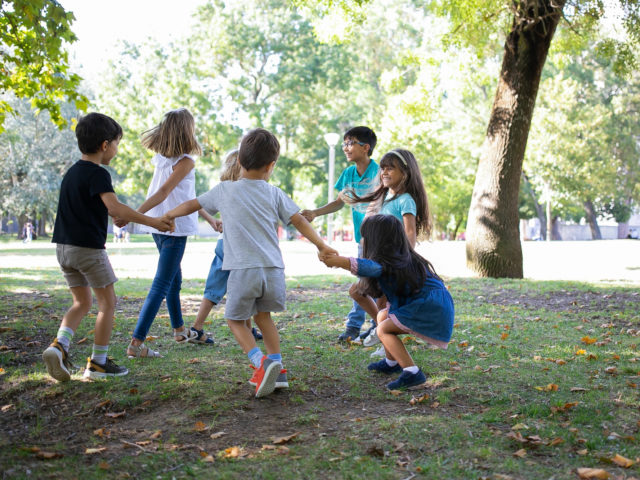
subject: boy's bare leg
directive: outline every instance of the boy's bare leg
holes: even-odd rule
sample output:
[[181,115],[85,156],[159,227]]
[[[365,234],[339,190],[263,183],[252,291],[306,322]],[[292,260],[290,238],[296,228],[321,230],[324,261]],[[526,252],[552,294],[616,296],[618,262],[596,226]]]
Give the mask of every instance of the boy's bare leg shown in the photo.
[[93,290],[97,300],[99,310],[96,319],[94,341],[95,345],[108,345],[110,340],[113,326],[113,322],[116,303],[116,297],[113,284],[103,288],[94,288]]
[[236,340],[243,350],[244,353],[247,353],[257,346],[254,338],[250,328],[247,327],[247,323],[251,320],[240,321],[227,319],[228,326],[229,326]]
[[82,320],[88,313],[92,304],[92,295],[90,287],[71,287],[70,290],[73,301],[72,305],[64,315],[60,326],[71,328],[75,333]]
[[[267,354],[273,354],[280,353],[280,347],[279,334],[275,325],[271,317],[271,312],[258,312],[253,318],[255,323],[262,333],[263,335],[263,340]],[[250,335],[253,337],[251,333],[251,327],[247,328]],[[254,341],[254,347],[255,345],[255,339]]]
[[202,330],[206,319],[211,311],[215,303],[203,297],[197,314],[196,319],[193,325],[194,328],[198,330]]

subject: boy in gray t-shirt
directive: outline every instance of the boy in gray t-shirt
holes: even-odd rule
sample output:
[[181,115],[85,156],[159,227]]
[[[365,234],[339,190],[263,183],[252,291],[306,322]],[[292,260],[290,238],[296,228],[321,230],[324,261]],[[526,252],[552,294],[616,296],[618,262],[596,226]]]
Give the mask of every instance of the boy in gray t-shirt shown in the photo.
[[[256,398],[272,393],[275,388],[288,386],[286,371],[282,368],[279,335],[270,313],[285,310],[285,288],[284,265],[277,235],[278,223],[291,224],[317,247],[321,254],[337,254],[320,237],[300,213],[296,204],[280,189],[267,183],[275,166],[279,153],[280,146],[275,136],[266,130],[258,128],[247,133],[242,139],[238,155],[238,161],[242,167],[240,178],[237,182],[223,182],[196,199],[185,202],[167,213],[162,219],[171,221],[176,217],[187,215],[203,207],[209,214],[221,213],[224,227],[225,243],[225,252],[222,269],[230,271],[225,315],[229,326],[238,342],[248,356],[255,370],[250,383],[256,386]],[[244,322],[252,317],[263,334],[267,357],[257,346],[254,336]]]

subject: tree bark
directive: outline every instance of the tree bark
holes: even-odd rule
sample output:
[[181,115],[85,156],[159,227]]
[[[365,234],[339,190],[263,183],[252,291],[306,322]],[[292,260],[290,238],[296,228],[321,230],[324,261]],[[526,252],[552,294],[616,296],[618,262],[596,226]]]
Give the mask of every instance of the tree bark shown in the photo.
[[513,26],[505,42],[505,50],[497,89],[475,181],[468,219],[466,248],[467,266],[481,276],[499,278],[523,278],[522,252],[519,234],[518,209],[518,192],[523,160],[541,74],[551,42],[561,15],[565,0],[525,0],[515,3]]
[[597,221],[597,215],[595,209],[591,200],[587,200],[583,203],[585,210],[587,223],[589,224],[593,240],[601,240],[602,236]]

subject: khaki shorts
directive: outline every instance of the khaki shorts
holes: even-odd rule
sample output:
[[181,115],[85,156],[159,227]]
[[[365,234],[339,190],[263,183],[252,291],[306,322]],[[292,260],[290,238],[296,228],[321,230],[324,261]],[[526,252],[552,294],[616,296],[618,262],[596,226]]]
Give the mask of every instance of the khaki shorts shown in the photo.
[[57,244],[56,253],[57,259],[69,287],[80,287],[103,288],[116,282],[117,279],[110,263],[106,250],[102,249],[89,248],[63,244]]
[[225,309],[225,319],[242,321],[250,318],[258,312],[279,312],[285,309],[286,291],[284,269],[275,267],[265,268],[260,267],[244,269],[231,270],[227,284],[227,297]]

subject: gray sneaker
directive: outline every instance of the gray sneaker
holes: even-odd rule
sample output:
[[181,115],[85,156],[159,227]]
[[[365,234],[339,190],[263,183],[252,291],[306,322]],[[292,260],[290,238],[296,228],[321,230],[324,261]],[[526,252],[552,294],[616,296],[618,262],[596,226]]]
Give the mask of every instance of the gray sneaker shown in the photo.
[[368,347],[372,346],[378,343],[380,343],[380,341],[378,337],[376,328],[373,328],[369,333],[364,339],[363,342],[363,346]]
[[343,342],[354,341],[359,338],[360,333],[360,329],[355,327],[347,327],[345,331],[340,335],[339,334],[338,340],[339,342]]

